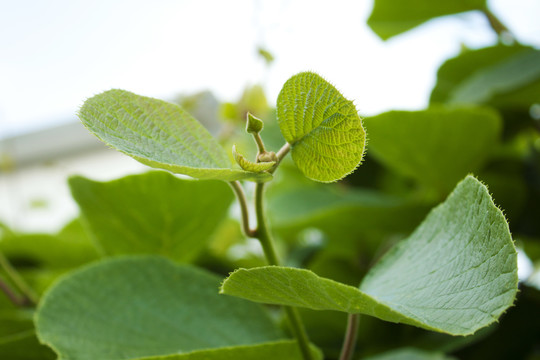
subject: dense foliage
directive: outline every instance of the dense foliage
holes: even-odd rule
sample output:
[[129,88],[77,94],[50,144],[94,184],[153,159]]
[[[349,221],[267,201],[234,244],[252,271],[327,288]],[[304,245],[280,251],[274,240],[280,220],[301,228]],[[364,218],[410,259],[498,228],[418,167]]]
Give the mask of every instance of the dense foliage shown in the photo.
[[[76,175],[68,181],[81,215],[57,234],[25,234],[0,226],[0,358],[16,360],[37,359],[163,360],[262,359],[537,359],[540,355],[540,136],[540,50],[520,44],[480,0],[442,3],[423,0],[399,3],[377,0],[368,24],[383,40],[395,36],[432,18],[471,10],[482,11],[499,37],[496,46],[464,51],[441,66],[428,109],[416,111],[391,111],[361,120],[353,103],[322,77],[309,71],[292,76],[284,85],[275,109],[269,108],[260,87],[249,88],[236,104],[223,104],[220,122],[207,127],[222,129],[215,137],[198,121],[195,97],[181,106],[119,90],[109,90],[87,100],[78,114],[84,125],[106,144],[157,170],[102,183]],[[516,247],[536,263],[536,271],[518,284]]]

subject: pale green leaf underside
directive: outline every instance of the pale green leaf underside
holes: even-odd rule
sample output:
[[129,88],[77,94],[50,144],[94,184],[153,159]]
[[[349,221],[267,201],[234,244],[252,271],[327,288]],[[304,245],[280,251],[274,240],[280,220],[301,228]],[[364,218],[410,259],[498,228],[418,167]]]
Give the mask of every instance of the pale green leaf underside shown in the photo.
[[367,22],[374,32],[384,40],[409,30],[433,18],[445,15],[453,14],[467,11],[481,9],[485,7],[485,0],[436,1],[428,0],[414,0],[404,1],[382,0],[376,0],[371,14]]
[[383,320],[408,324],[435,331],[458,335],[468,335],[494,322],[513,302],[517,289],[517,257],[507,224],[501,212],[493,203],[486,188],[474,178],[470,176],[459,184],[445,202],[434,209],[412,235],[389,251],[366,276],[359,289],[320,277],[307,270],[279,267],[266,267],[236,270],[222,285],[221,292],[259,302],[304,307],[316,310],[335,310],[350,313],[361,313],[377,317]]
[[212,179],[230,181],[245,179],[264,181],[271,179],[271,174],[258,174],[232,168],[232,164],[224,150],[202,125],[188,113],[178,106],[161,100],[141,96],[122,90],[105,91],[87,100],[80,110],[79,115],[84,125],[102,141],[146,165],[201,179]]
[[[184,354],[165,356],[143,358],[137,360],[255,360],[303,360],[297,341],[285,340],[283,341],[253,345],[222,348],[195,351]],[[322,360],[322,353],[313,346],[311,347],[313,360]]]
[[362,122],[353,103],[345,98],[330,84],[317,74],[309,72],[304,72],[291,77],[284,85],[278,97],[277,104],[277,110],[278,124],[283,135],[292,148],[292,157],[298,167],[308,178],[323,182],[331,182],[341,179],[356,169],[362,160],[365,144],[365,132],[362,126]]
[[388,167],[401,174],[414,179],[425,186],[435,189],[444,194],[450,191],[458,181],[471,172],[476,171],[491,152],[499,139],[502,123],[500,116],[493,109],[478,107],[448,108],[440,106],[434,106],[422,111],[391,111],[363,120],[370,135],[370,153]]
[[165,171],[153,171],[144,174],[134,175],[107,182],[97,182],[81,177],[71,177],[69,183],[72,194],[81,209],[82,216],[92,233],[95,240],[105,255],[140,254],[159,254],[181,261],[189,261],[204,248],[213,232],[227,215],[228,209],[234,196],[227,184],[221,181],[199,181],[180,179]]
[[279,340],[283,335],[262,307],[242,300],[220,296],[217,291],[220,280],[217,276],[190,266],[179,266],[161,257],[145,256],[133,256],[99,262],[81,269],[65,277],[49,290],[39,304],[35,320],[38,336],[42,342],[52,347],[62,360],[118,360],[185,353],[205,349],[257,344]]

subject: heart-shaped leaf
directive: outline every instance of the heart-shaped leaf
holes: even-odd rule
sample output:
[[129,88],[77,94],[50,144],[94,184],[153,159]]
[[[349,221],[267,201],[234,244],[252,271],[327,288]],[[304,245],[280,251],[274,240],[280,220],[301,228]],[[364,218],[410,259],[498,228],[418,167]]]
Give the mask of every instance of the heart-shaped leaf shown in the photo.
[[339,180],[355,170],[359,165],[363,156],[365,144],[365,132],[362,126],[362,122],[353,103],[342,96],[337,89],[317,74],[310,72],[304,72],[291,77],[284,85],[278,97],[277,104],[277,115],[280,128],[283,135],[292,148],[292,157],[298,167],[308,178],[323,182],[331,182]]
[[224,150],[203,126],[188,113],[178,106],[161,100],[141,96],[122,90],[109,90],[87,100],[78,114],[84,125],[102,141],[146,165],[201,179],[212,179],[230,181],[245,179],[260,181],[267,181],[273,177],[268,173],[254,173],[232,168],[232,164]]
[[207,243],[210,236],[224,218],[233,199],[233,194],[228,185],[220,181],[197,181],[180,179],[167,172],[161,171],[129,176],[108,182],[97,182],[81,177],[72,177],[69,181],[72,194],[82,211],[82,216],[104,253],[110,255],[150,253],[164,255],[176,260],[187,261],[193,258]]
[[52,347],[61,359],[82,360],[117,360],[186,353],[203,349],[258,344],[280,339],[284,336],[261,306],[237,299],[220,296],[217,291],[220,281],[218,277],[207,272],[187,265],[179,266],[163,258],[148,256],[133,256],[98,262],[66,276],[46,293],[39,305],[35,319],[38,336],[42,342]]
[[433,210],[411,236],[393,248],[371,269],[362,282],[359,289],[320,277],[308,270],[279,267],[266,267],[236,270],[222,285],[221,292],[259,302],[304,307],[316,310],[333,310],[371,315],[387,321],[409,324],[430,330],[456,335],[468,335],[494,322],[513,303],[517,290],[517,255],[503,213],[493,204],[486,187],[470,176],[459,184],[445,202]]

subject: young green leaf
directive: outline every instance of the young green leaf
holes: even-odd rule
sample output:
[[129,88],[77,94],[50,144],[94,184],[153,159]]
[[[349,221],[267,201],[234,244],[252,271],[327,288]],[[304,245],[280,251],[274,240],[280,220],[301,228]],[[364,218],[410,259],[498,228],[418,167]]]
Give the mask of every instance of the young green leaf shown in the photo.
[[35,318],[36,329],[40,340],[54,349],[60,359],[87,360],[119,360],[187,353],[197,350],[256,344],[278,340],[284,336],[261,306],[238,299],[221,297],[217,292],[220,279],[216,276],[194,267],[177,265],[163,258],[148,256],[132,256],[94,263],[65,277],[49,290],[40,303]]
[[81,177],[73,177],[68,180],[74,198],[80,207],[82,215],[99,246],[106,255],[146,253],[160,254],[181,261],[190,261],[206,245],[210,236],[224,218],[233,199],[233,194],[227,185],[220,181],[197,181],[180,179],[164,171],[158,171],[126,177],[108,182],[97,182]]
[[146,165],[201,179],[212,179],[230,181],[245,179],[260,181],[267,181],[273,177],[268,173],[253,173],[233,168],[225,151],[200,123],[178,106],[164,101],[138,95],[122,90],[110,90],[87,99],[78,114],[84,125],[102,141]]
[[436,190],[441,194],[449,192],[456,183],[470,172],[476,171],[492,151],[499,138],[502,126],[501,118],[496,112],[489,108],[472,107],[458,108],[448,108],[440,106],[436,106],[420,111],[391,111],[364,120],[371,137],[370,146],[371,154],[387,166],[400,174],[410,177],[427,187]]
[[250,113],[248,111],[247,115],[246,132],[251,133],[257,133],[261,132],[264,126],[264,125],[263,121],[258,118],[254,116]]
[[223,282],[221,292],[259,302],[304,307],[316,310],[333,310],[371,315],[387,321],[403,323],[454,335],[468,335],[494,322],[512,304],[517,291],[517,256],[505,218],[501,212],[493,203],[485,186],[470,176],[459,184],[445,202],[433,210],[412,235],[389,251],[372,269],[357,288],[319,277],[308,270],[279,267],[267,267],[237,270]]
[[437,1],[427,0],[403,1],[381,0],[376,0],[371,14],[368,20],[368,24],[377,35],[384,40],[409,30],[433,18],[441,16],[473,10],[480,10],[486,8],[486,0]]
[[[303,359],[296,341],[286,340],[254,345],[247,345],[195,351],[184,354],[165,356],[143,358],[137,360],[256,360],[301,360]],[[323,360],[322,354],[313,344],[311,347],[313,360]]]
[[323,182],[333,182],[341,179],[356,169],[362,160],[365,144],[365,132],[362,126],[362,122],[353,103],[345,98],[330,84],[317,74],[309,72],[304,72],[291,77],[284,85],[278,97],[277,104],[277,116],[281,132],[292,148],[292,157],[298,167],[308,178]]
[[247,171],[256,172],[261,172],[266,171],[272,169],[275,165],[277,161],[261,162],[255,163],[248,160],[241,154],[237,152],[235,144],[233,145],[232,152],[235,160],[241,168]]

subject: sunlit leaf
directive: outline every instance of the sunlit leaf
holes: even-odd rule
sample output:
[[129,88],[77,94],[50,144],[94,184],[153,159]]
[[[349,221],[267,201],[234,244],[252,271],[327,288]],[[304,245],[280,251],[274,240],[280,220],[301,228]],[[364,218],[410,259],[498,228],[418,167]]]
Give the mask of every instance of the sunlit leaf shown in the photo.
[[315,73],[304,72],[291,77],[284,85],[278,97],[277,104],[277,115],[280,128],[283,135],[292,148],[292,157],[298,167],[308,178],[323,182],[331,182],[341,179],[356,169],[359,165],[363,156],[366,136],[361,120],[353,103],[342,96],[337,89]]
[[271,179],[271,175],[267,173],[252,173],[241,170],[234,169],[225,151],[201,124],[179,106],[163,101],[138,95],[122,90],[110,90],[86,100],[78,114],[84,125],[102,141],[141,162],[147,165],[200,179],[213,179],[229,181],[244,179],[263,181]]

